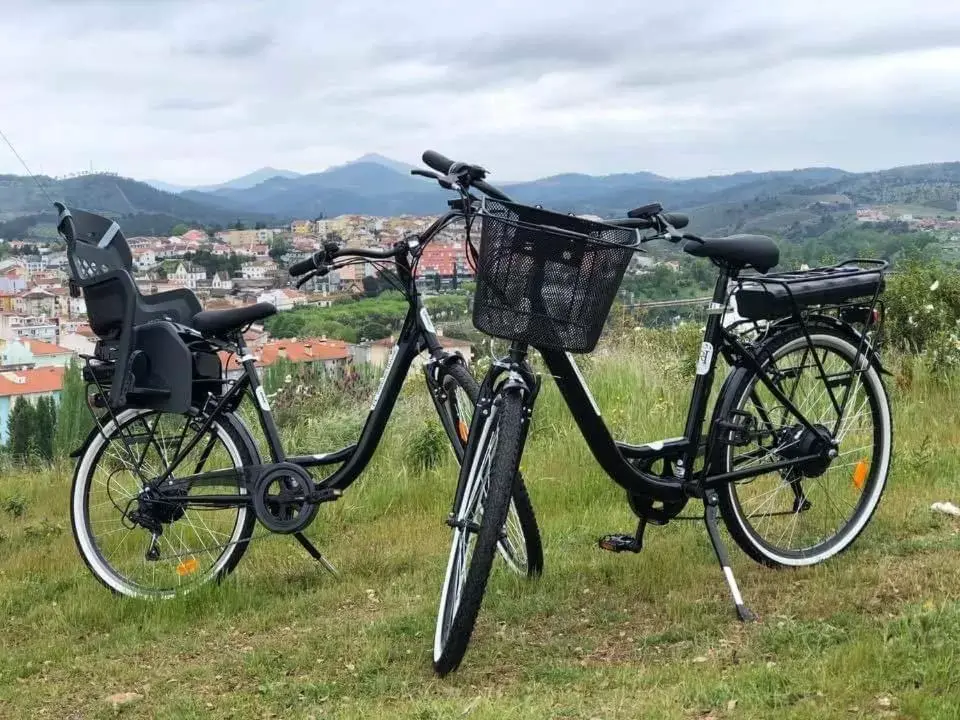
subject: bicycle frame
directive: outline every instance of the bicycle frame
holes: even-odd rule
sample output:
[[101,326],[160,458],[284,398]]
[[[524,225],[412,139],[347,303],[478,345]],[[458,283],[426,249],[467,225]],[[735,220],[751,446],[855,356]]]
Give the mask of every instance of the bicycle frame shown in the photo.
[[[446,363],[463,361],[459,355],[447,352],[440,344],[428,312],[416,287],[408,253],[396,257],[397,275],[407,288],[409,304],[397,341],[387,361],[368,414],[357,442],[334,451],[300,456],[287,456],[264,388],[256,371],[256,358],[248,351],[241,332],[229,343],[216,343],[223,350],[236,353],[244,374],[219,398],[215,407],[207,413],[193,437],[176,454],[165,473],[149,483],[154,489],[162,485],[165,492],[182,488],[222,485],[225,480],[237,481],[238,470],[228,470],[196,473],[170,480],[172,473],[200,441],[223,410],[237,408],[246,394],[250,396],[269,450],[272,463],[290,463],[305,468],[342,464],[338,469],[317,484],[317,490],[345,490],[359,477],[376,451],[412,363],[421,352],[426,351],[431,355],[423,368],[428,387],[439,415],[446,425],[445,415],[441,411],[441,391],[436,370]],[[213,507],[226,507],[251,504],[250,496],[234,495],[191,496],[190,505]],[[437,232],[464,214],[454,210],[439,218],[423,234],[417,245],[426,245]],[[244,467],[240,472],[247,478],[256,478],[267,465]]]
[[[738,276],[724,269],[717,278],[701,347],[683,435],[636,445],[614,439],[572,355],[563,351],[540,349],[541,354],[594,457],[610,478],[633,495],[641,495],[665,503],[681,503],[692,497],[703,498],[707,492],[728,483],[753,477],[815,460],[819,455],[812,454],[721,473],[714,473],[710,461],[712,445],[717,440],[713,428],[705,443],[702,427],[707,416],[709,400],[719,355],[731,366],[743,366],[755,372],[765,387],[805,429],[822,436],[823,432],[812,424],[773,380],[759,357],[722,324],[721,317],[727,302],[728,284]],[[489,387],[495,385],[498,375],[526,364],[527,346],[521,343],[512,343],[509,362],[503,361],[493,367]],[[849,396],[848,391],[839,404],[831,391],[830,395],[842,418]],[[663,471],[655,474],[650,468],[656,461],[664,461]],[[809,343],[809,332],[802,317],[797,319]],[[702,468],[695,470],[695,462],[703,454],[706,459]],[[822,379],[825,375],[819,360],[814,353]]]

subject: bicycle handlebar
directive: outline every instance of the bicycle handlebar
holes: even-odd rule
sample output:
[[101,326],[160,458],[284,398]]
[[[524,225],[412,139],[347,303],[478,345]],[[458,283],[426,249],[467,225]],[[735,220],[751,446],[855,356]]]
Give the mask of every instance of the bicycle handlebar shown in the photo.
[[289,269],[289,273],[293,278],[311,271],[321,269],[323,265],[339,257],[352,256],[373,259],[387,259],[395,257],[405,250],[402,245],[387,250],[372,248],[349,247],[325,248],[316,252],[310,257],[293,264]]
[[412,174],[435,178],[444,188],[451,189],[454,182],[466,193],[472,187],[490,197],[502,201],[511,202],[510,197],[494,186],[484,181],[488,171],[481,167],[462,162],[454,161],[442,154],[433,150],[426,150],[422,156],[422,162],[440,174],[439,178],[423,171],[411,170]]
[[422,161],[429,167],[443,175],[448,175],[454,162],[445,156],[433,150],[426,150],[422,156]]

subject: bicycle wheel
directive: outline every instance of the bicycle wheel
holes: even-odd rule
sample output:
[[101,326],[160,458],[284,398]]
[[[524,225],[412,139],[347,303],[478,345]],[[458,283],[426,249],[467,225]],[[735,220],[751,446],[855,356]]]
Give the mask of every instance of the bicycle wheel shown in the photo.
[[[729,532],[740,547],[755,561],[771,566],[803,566],[817,564],[847,549],[864,529],[879,504],[886,483],[892,447],[892,425],[888,398],[877,369],[863,354],[857,362],[857,348],[848,337],[830,328],[816,327],[810,330],[811,347],[799,327],[772,338],[764,349],[766,372],[814,427],[827,430],[837,445],[831,458],[829,448],[777,400],[755,372],[743,369],[720,401],[719,418],[737,428],[719,448],[719,473],[807,456],[816,458],[726,486],[719,491],[719,508]],[[736,445],[729,441],[739,433]]]
[[244,427],[227,415],[217,418],[171,475],[171,479],[219,470],[238,471],[235,475],[151,495],[141,496],[145,484],[165,472],[178,452],[201,429],[198,417],[132,409],[121,412],[96,434],[77,464],[71,495],[71,520],[75,541],[86,566],[105,585],[116,593],[139,598],[169,598],[226,576],[236,567],[248,545],[255,521],[253,509],[246,505],[208,509],[189,505],[189,497],[199,495],[246,494],[238,474],[245,465],[259,464],[252,441],[244,441]]
[[463,658],[478,615],[507,512],[513,484],[516,477],[524,438],[524,409],[521,397],[515,393],[503,393],[495,396],[490,416],[481,428],[472,462],[460,470],[465,479],[464,492],[456,512],[451,549],[439,605],[434,646],[434,670],[442,676],[455,669]]
[[[542,542],[533,506],[521,475],[518,471],[518,476],[513,486],[511,501],[498,550],[510,569],[521,575],[536,576],[542,573],[544,560]],[[458,363],[451,363],[442,370],[441,385],[444,391],[443,411],[449,416],[443,426],[453,430],[450,437],[457,458],[461,461],[465,451],[474,410],[479,393],[479,386],[476,380],[465,367]]]

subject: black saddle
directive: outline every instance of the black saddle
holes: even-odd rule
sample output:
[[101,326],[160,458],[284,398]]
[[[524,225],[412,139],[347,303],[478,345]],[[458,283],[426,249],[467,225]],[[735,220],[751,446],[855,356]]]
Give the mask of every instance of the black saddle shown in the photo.
[[732,269],[752,268],[764,274],[779,263],[779,249],[773,239],[762,235],[740,234],[718,238],[700,238],[701,242],[690,240],[685,243],[684,251],[694,256],[709,258]]
[[238,329],[257,321],[273,315],[277,312],[273,304],[265,302],[258,303],[241,307],[222,310],[210,310],[198,312],[193,318],[191,324],[196,330],[205,335],[214,336]]

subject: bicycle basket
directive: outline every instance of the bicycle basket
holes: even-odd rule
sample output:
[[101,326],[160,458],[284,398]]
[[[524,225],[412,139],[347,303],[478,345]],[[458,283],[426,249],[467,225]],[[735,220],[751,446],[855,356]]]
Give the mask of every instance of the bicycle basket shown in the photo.
[[477,281],[472,320],[478,330],[495,337],[523,342],[537,348],[590,352],[597,344],[612,303],[632,255],[639,245],[636,231],[522,205],[486,199],[481,210],[481,238],[477,269]]

